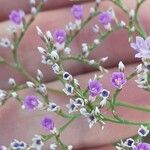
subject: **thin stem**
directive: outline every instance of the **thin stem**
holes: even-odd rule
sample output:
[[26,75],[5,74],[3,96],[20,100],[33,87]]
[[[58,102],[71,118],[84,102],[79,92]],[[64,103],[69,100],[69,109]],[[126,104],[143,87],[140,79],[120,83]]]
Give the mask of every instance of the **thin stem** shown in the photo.
[[[35,16],[32,16],[29,21],[25,24],[23,29],[24,29],[21,33],[17,39],[15,39],[14,44],[14,48],[12,52],[15,64],[15,68],[19,71],[29,79],[32,81],[36,82],[36,80],[24,69],[19,60],[17,52],[19,46],[21,41],[25,34],[29,26],[31,25],[35,18]],[[38,5],[37,10],[37,12],[36,16],[38,14],[44,5],[45,4],[41,1],[42,2]]]
[[134,105],[123,102],[119,101],[117,101],[115,105],[115,106],[119,106],[128,108],[132,109],[146,112],[150,112],[150,107],[142,106]]
[[148,122],[137,122],[125,120],[124,119],[120,120],[114,119],[106,116],[102,116],[104,117],[103,121],[108,121],[109,122],[121,124],[128,125],[132,125],[136,126],[143,125],[150,125],[150,123]]
[[136,8],[135,11],[135,15],[134,20],[136,28],[139,34],[144,38],[148,37],[147,36],[145,31],[144,30],[144,29],[141,24],[139,19],[138,12],[141,6],[144,2],[146,0],[141,0],[141,2],[137,2]]

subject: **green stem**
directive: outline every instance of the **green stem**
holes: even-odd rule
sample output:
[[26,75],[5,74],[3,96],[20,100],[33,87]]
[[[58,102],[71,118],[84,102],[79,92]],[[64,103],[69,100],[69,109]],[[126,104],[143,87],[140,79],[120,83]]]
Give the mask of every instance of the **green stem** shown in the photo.
[[144,29],[141,24],[139,19],[138,12],[141,6],[144,2],[146,0],[141,0],[141,1],[139,4],[138,2],[135,10],[135,15],[134,20],[135,26],[137,30],[138,33],[144,38],[148,37],[147,36],[145,31],[144,30]]
[[142,106],[134,105],[123,102],[119,101],[117,101],[115,105],[115,106],[119,106],[128,108],[132,109],[146,112],[150,112],[150,107],[147,107],[145,106],[146,107]]
[[143,125],[150,125],[150,122],[136,122],[130,121],[123,119],[119,120],[115,119],[109,117],[103,116],[104,117],[103,121],[108,121],[109,122],[121,124],[126,125],[132,125],[136,126]]

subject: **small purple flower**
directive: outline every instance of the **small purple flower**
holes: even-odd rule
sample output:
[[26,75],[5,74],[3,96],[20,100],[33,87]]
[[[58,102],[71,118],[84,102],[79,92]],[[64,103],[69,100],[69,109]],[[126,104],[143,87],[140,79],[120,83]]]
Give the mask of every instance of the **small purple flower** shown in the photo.
[[111,12],[109,11],[105,11],[101,13],[100,12],[99,18],[99,22],[103,25],[105,26],[111,23],[113,17]]
[[94,97],[98,95],[102,89],[102,85],[100,84],[98,80],[91,80],[90,78],[88,86],[89,90],[90,96]]
[[122,72],[113,72],[111,79],[111,81],[112,85],[118,89],[121,89],[124,84],[125,84],[127,80],[126,81],[125,74]]
[[14,24],[19,25],[22,23],[24,15],[24,12],[21,10],[15,10],[11,11],[11,12],[9,16],[10,22],[11,20]]
[[139,143],[136,147],[136,148],[133,149],[135,150],[150,150],[150,144],[146,143]]
[[54,123],[52,119],[48,117],[46,117],[42,120],[41,124],[44,128],[50,131],[54,130]]
[[72,15],[76,18],[75,19],[79,20],[82,19],[83,15],[83,6],[81,5],[73,5],[71,9],[71,11]]
[[24,107],[28,109],[29,110],[33,110],[38,107],[39,103],[39,101],[37,97],[35,96],[26,96],[23,103]]
[[54,38],[55,42],[58,42],[60,44],[64,43],[66,38],[66,34],[65,30],[61,29],[56,29],[58,30],[55,30],[54,34]]
[[136,37],[136,41],[130,44],[131,47],[135,50],[136,50],[137,54],[134,56],[137,58],[150,58],[150,36],[146,38],[146,39],[145,41],[142,37],[138,36]]

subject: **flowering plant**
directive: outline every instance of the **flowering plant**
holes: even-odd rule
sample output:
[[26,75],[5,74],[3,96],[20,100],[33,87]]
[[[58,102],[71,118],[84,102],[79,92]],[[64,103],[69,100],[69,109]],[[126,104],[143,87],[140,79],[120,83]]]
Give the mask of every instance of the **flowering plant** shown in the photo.
[[[8,79],[9,90],[0,89],[0,101],[1,109],[6,105],[11,97],[18,102],[22,110],[30,114],[31,113],[39,111],[44,114],[38,122],[37,126],[41,126],[43,132],[39,133],[37,132],[29,143],[21,140],[13,139],[11,143],[5,146],[0,143],[0,150],[21,150],[26,149],[30,150],[35,149],[37,150],[46,149],[45,144],[49,143],[49,149],[54,150],[58,149],[65,150],[75,149],[76,147],[70,143],[65,144],[63,141],[62,135],[72,123],[82,117],[87,121],[87,126],[92,129],[96,124],[100,125],[101,130],[106,130],[107,128],[106,124],[118,124],[138,127],[137,132],[133,137],[121,140],[121,142],[117,141],[115,148],[119,150],[150,150],[150,143],[144,141],[150,130],[150,121],[137,121],[126,119],[119,112],[118,107],[129,109],[136,111],[141,111],[150,113],[150,107],[138,105],[128,103],[123,100],[118,100],[119,95],[125,91],[130,80],[135,80],[134,84],[148,93],[150,90],[150,40],[140,22],[138,13],[141,6],[146,0],[136,0],[136,5],[135,9],[129,9],[123,0],[109,0],[122,10],[128,18],[128,22],[118,19],[117,15],[112,7],[106,10],[100,9],[100,7],[104,0],[96,0],[93,6],[90,8],[88,17],[84,17],[84,6],[77,2],[72,6],[70,11],[74,21],[68,23],[65,28],[57,28],[53,33],[49,30],[45,32],[38,26],[35,27],[38,35],[44,46],[36,46],[41,58],[41,63],[52,70],[63,87],[60,89],[54,86],[48,86],[45,82],[43,72],[39,69],[37,69],[36,77],[30,74],[22,64],[19,57],[18,49],[23,38],[29,27],[35,19],[46,3],[46,0],[30,0],[31,10],[31,16],[27,19],[24,10],[12,10],[9,16],[11,26],[9,28],[9,32],[10,30],[13,38],[0,38],[0,46],[6,48],[10,48],[13,58],[13,63],[11,63],[1,56],[0,61],[0,65],[7,65],[26,77],[26,80],[23,84],[17,83],[16,79],[12,77]],[[118,69],[110,73],[109,84],[107,87],[103,83],[108,72],[104,65],[108,58],[107,56],[99,59],[90,59],[90,55],[98,46],[102,44],[107,37],[121,29],[127,31],[128,35],[128,41],[131,48],[136,52],[135,57],[140,59],[141,62],[134,68],[130,74],[127,74],[125,64],[121,61],[118,62]],[[72,60],[79,62],[97,70],[97,72],[89,78],[84,87],[81,84],[82,80],[77,80],[65,67],[65,61]],[[97,23],[92,26],[92,31],[96,37],[91,43],[81,43],[81,52],[78,54],[74,54],[71,45],[72,42],[80,32],[84,29],[86,25],[95,18],[97,19]],[[57,95],[66,96],[67,101],[65,105],[62,105],[57,102]],[[32,90],[34,94],[31,94],[23,96],[19,91],[25,89]],[[65,119],[65,123],[62,122],[58,123],[52,116],[52,114]],[[113,86],[113,90],[109,89]],[[56,96],[51,96],[52,93]]]

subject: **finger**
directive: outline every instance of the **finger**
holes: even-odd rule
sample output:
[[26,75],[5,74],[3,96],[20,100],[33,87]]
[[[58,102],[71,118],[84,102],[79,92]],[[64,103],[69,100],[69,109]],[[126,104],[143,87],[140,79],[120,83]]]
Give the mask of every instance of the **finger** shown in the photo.
[[[30,7],[29,0],[21,0],[23,1],[18,0],[14,0],[13,3],[9,0],[1,0],[0,3],[0,11],[1,9],[0,17],[0,21],[2,21],[8,19],[8,16],[12,9],[15,10],[13,9],[18,9],[16,10],[20,9],[24,10],[27,14],[30,13]],[[55,2],[52,0],[48,0],[46,3],[44,10],[49,10],[56,9],[69,6],[73,4],[74,2],[70,0],[56,0]],[[84,0],[84,2],[87,1],[89,0]],[[9,4],[11,5],[8,5]]]
[[106,146],[97,147],[93,148],[89,148],[83,149],[81,150],[115,150],[114,146],[110,145],[106,145]]
[[[77,148],[87,148],[98,147],[112,143],[113,143],[121,139],[128,138],[126,137],[133,136],[137,132],[137,128],[134,126],[119,125],[107,122],[103,131],[99,124],[94,125],[91,130],[85,117],[81,117],[81,118],[74,121],[63,133],[61,137],[66,144],[73,144]],[[42,129],[40,125],[40,121],[44,116],[48,116],[48,114],[44,112],[29,112],[21,110],[20,105],[14,99],[9,99],[6,103],[0,110],[0,133],[4,136],[0,136],[0,140],[3,144],[7,145],[14,137],[18,139],[24,140],[29,142],[29,140],[34,136],[32,135],[41,133],[46,134],[46,132]],[[125,85],[124,89],[120,95],[118,99],[137,105],[150,105],[149,97],[149,93],[145,91],[138,88],[134,81],[131,81]],[[117,109],[117,113],[122,117],[133,121],[143,121],[148,122],[150,119],[149,113],[147,113],[120,108],[121,109]],[[69,98],[62,95],[49,93],[51,101],[56,103],[64,108],[67,103],[69,103]],[[111,94],[114,89],[111,85],[110,81],[110,77],[113,71],[117,71],[115,67],[114,69],[110,69],[110,72],[100,81],[103,85],[103,87],[111,91]],[[77,76],[77,78],[82,87],[87,87],[88,82],[89,78],[93,78],[95,73],[99,72],[95,72],[91,73]],[[57,128],[64,124],[67,120],[52,114],[53,113],[49,113],[49,116],[53,118]],[[52,88],[60,89],[60,90],[64,87],[57,82],[51,82],[48,86]],[[20,96],[23,97],[33,94],[33,91],[29,90],[24,90],[20,92]],[[126,73],[131,73],[135,65],[129,65],[126,69]],[[110,115],[106,111],[102,111],[106,115]]]

